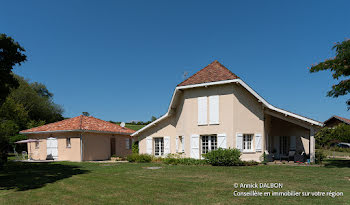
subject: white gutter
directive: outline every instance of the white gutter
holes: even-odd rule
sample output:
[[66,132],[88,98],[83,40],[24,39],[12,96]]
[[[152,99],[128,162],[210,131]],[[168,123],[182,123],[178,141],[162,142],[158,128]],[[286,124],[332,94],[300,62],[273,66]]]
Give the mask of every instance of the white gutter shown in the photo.
[[258,99],[258,101],[262,102],[266,107],[270,109],[284,114],[284,115],[293,117],[307,122],[311,124],[319,126],[323,126],[323,123],[304,117],[278,108],[270,104],[264,99],[259,95],[250,87],[243,81],[240,79],[235,79],[233,80],[228,80],[213,82],[198,84],[182,86],[176,87],[172,96],[172,97],[167,113],[160,118],[132,134],[131,136],[136,136],[136,135],[154,125],[161,120],[164,119],[169,116],[170,111],[176,94],[179,90],[194,88],[199,87],[205,87],[209,86],[225,84],[234,83],[239,83]]

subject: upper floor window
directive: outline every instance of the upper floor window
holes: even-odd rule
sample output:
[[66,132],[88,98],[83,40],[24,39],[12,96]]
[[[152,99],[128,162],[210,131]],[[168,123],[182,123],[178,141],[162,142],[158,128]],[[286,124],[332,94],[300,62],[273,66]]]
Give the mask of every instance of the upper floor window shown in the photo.
[[162,137],[158,138],[154,138],[154,155],[156,156],[160,156],[164,155],[164,138]]
[[201,154],[205,154],[212,150],[216,150],[217,148],[217,135],[203,135],[205,136],[201,136],[202,148]]
[[[198,125],[207,125],[208,123],[208,110],[209,112],[209,124],[219,124],[219,96],[217,95],[213,96],[206,97],[208,96],[201,97],[198,97]],[[208,100],[209,102],[209,110],[208,107]]]

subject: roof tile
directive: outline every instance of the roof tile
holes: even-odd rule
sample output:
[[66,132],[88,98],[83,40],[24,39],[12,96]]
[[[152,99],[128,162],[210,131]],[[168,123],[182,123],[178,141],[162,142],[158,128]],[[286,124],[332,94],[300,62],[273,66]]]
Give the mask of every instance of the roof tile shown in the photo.
[[91,116],[85,116],[81,115],[76,117],[60,121],[29,129],[21,131],[21,133],[39,132],[56,131],[80,130],[96,131],[109,132],[114,132],[118,133],[131,134],[135,132],[134,130],[124,127],[122,127],[116,124],[99,119],[96,118]]
[[238,79],[239,77],[233,73],[228,69],[216,60],[210,64],[179,84],[177,85],[179,86],[183,86],[197,84],[212,82],[215,82],[219,81],[228,80]]

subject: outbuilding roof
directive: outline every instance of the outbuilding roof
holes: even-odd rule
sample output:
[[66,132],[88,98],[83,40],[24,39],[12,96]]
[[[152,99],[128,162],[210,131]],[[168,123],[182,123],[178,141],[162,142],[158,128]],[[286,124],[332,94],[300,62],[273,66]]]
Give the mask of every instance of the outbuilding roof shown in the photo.
[[333,116],[324,122],[324,124],[328,124],[326,123],[333,119],[337,119],[347,124],[350,124],[350,119],[345,118],[335,115]]
[[197,84],[213,82],[228,80],[238,79],[239,77],[233,73],[228,69],[216,60],[215,60],[207,66],[196,73],[190,77],[179,84],[177,85],[179,86],[183,86]]
[[124,127],[122,127],[116,124],[109,122],[90,116],[81,115],[76,117],[60,121],[29,129],[21,131],[20,133],[23,134],[50,132],[67,131],[83,131],[87,132],[91,131],[96,132],[105,132],[123,134],[129,135],[135,132],[134,130]]

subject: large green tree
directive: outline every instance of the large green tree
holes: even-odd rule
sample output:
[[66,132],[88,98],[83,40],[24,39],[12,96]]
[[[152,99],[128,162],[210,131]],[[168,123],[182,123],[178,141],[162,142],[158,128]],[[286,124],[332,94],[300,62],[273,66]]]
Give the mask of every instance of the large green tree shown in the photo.
[[[350,40],[344,40],[346,41],[336,43],[333,47],[336,53],[335,57],[330,59],[326,59],[325,61],[312,66],[310,70],[311,73],[327,70],[331,71],[333,79],[339,80],[338,84],[333,85],[331,90],[328,92],[327,96],[332,97],[337,97],[349,94],[350,92],[350,81],[349,77],[350,73]],[[350,100],[347,100],[348,110],[350,107]]]
[[9,93],[11,88],[15,88],[19,86],[18,82],[14,76],[12,72],[13,68],[17,65],[21,65],[24,61],[26,61],[25,49],[18,44],[20,43],[13,41],[15,40],[5,34],[0,34],[0,105],[4,102],[6,98]]

